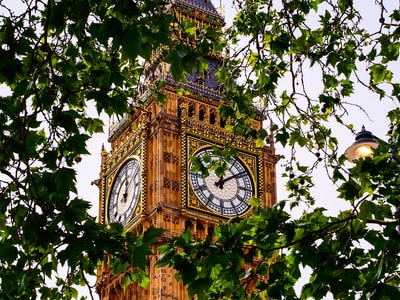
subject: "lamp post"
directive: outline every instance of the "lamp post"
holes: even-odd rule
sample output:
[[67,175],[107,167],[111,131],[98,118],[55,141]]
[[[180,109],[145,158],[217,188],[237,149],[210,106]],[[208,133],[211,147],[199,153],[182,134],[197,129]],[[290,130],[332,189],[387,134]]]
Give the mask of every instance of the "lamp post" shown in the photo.
[[[356,134],[355,142],[351,146],[346,149],[345,154],[346,158],[351,162],[352,162],[358,159],[363,159],[373,154],[373,149],[376,149],[378,146],[378,140],[382,141],[372,134],[372,132],[366,130],[363,125],[361,131]],[[400,236],[400,208],[398,207],[395,212],[393,220],[387,220],[367,219],[367,222],[372,223],[383,225],[396,225],[396,231]],[[394,126],[392,125],[388,133],[390,137],[389,142],[391,157],[396,158],[398,154],[397,141],[397,137],[393,141],[392,135],[394,130]]]
[[363,125],[361,131],[356,134],[355,141],[351,146],[346,149],[345,154],[346,157],[350,162],[370,156],[373,154],[373,149],[376,149],[378,146],[378,141],[376,137],[371,132],[366,130]]

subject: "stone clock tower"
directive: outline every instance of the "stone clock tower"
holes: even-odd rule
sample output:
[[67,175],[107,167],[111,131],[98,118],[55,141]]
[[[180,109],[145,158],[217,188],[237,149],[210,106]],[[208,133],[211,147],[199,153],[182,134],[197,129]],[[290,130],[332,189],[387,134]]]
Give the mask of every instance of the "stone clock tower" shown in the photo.
[[[143,94],[136,100],[142,104],[111,129],[109,139],[112,151],[102,151],[100,189],[99,222],[103,223],[120,222],[129,230],[139,234],[152,225],[166,229],[165,240],[184,232],[189,226],[195,238],[203,238],[213,234],[214,226],[235,216],[247,216],[250,212],[249,199],[254,196],[260,198],[264,206],[272,206],[276,200],[275,166],[278,159],[273,146],[257,147],[254,140],[247,140],[233,135],[224,129],[224,124],[217,112],[223,91],[219,86],[214,75],[221,63],[221,57],[207,57],[209,69],[206,75],[195,73],[188,77],[187,83],[175,83],[168,71],[168,65],[162,62],[162,58],[155,53],[152,61],[147,67],[147,79],[143,86]],[[97,289],[101,300],[110,299],[159,299],[184,300],[189,299],[183,285],[174,280],[174,271],[166,268],[154,269],[156,257],[150,257],[148,264],[151,282],[148,288],[144,289],[135,284],[130,285],[124,293],[122,286],[123,276],[113,277],[105,261],[97,280]],[[178,20],[189,19],[199,27],[208,26],[223,27],[223,20],[209,0],[174,0],[172,7]],[[219,178],[211,170],[206,178],[199,172],[193,172],[190,157],[196,157],[206,165],[213,156],[212,146],[221,146],[228,141],[238,154],[229,162],[224,177]],[[159,78],[167,83],[162,91],[168,99],[165,104],[157,103],[146,90],[147,86]],[[259,119],[254,121],[254,126],[260,128],[263,122]]]

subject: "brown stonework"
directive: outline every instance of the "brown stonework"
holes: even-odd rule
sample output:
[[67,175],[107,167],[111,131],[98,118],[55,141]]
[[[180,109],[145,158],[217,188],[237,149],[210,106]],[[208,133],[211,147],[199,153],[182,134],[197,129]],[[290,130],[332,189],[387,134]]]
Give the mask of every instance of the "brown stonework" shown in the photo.
[[[265,207],[272,206],[276,200],[276,189],[275,166],[279,158],[272,143],[262,148],[256,146],[255,141],[234,136],[223,128],[224,124],[217,113],[217,107],[221,103],[221,86],[212,86],[213,82],[200,78],[183,86],[189,93],[178,93],[178,85],[168,80],[167,66],[163,65],[160,52],[156,52],[148,69],[149,82],[158,76],[166,79],[166,86],[162,92],[167,96],[168,101],[164,104],[157,103],[147,92],[145,84],[143,89],[147,100],[111,129],[109,140],[111,147],[109,153],[102,148],[101,177],[96,183],[100,191],[99,204],[99,222],[107,224],[108,220],[107,210],[110,188],[115,178],[117,171],[127,158],[134,155],[140,159],[142,164],[142,175],[140,200],[133,215],[125,227],[139,235],[151,226],[164,228],[166,232],[160,244],[190,228],[194,237],[202,239],[212,235],[214,226],[229,219],[225,216],[216,214],[209,210],[196,198],[188,181],[190,157],[201,147],[209,145],[222,145],[227,141],[231,141],[231,145],[239,151],[240,157],[250,172],[255,185],[256,197],[260,198]],[[145,289],[135,284],[130,285],[124,293],[122,287],[123,275],[114,277],[108,267],[108,262],[106,258],[98,271],[97,288],[101,300],[143,299],[158,300],[189,300],[185,287],[174,279],[174,271],[168,268],[154,269],[157,256],[148,257],[148,265],[151,281],[149,287]],[[214,26],[222,26],[223,20],[211,9],[209,1],[176,0],[175,7],[178,19],[190,18],[203,27],[207,22]],[[261,128],[263,121],[261,118],[253,121],[254,128]],[[201,8],[195,5],[202,3]]]

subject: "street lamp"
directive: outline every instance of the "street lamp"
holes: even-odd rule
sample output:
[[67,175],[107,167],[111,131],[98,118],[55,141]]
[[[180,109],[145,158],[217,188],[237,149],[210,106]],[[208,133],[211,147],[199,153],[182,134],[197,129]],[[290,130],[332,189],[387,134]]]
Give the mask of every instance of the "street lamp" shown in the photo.
[[[372,155],[374,151],[378,146],[378,140],[385,143],[372,134],[372,132],[366,130],[363,125],[361,131],[356,134],[355,142],[351,146],[346,149],[345,154],[346,158],[351,162],[358,159],[363,159],[367,157]],[[396,231],[400,236],[400,209],[398,206],[392,220],[388,219],[383,220],[375,219],[367,219],[367,223],[373,223],[383,225],[396,225]],[[391,136],[388,144],[390,148],[391,158],[397,158],[398,152],[397,144],[396,146],[397,137],[393,140],[394,125],[392,125],[387,135]]]
[[356,134],[355,142],[351,146],[346,149],[345,154],[346,158],[351,162],[358,159],[367,157],[373,155],[373,149],[376,149],[378,146],[378,140],[371,132],[366,130],[363,125],[361,131]]

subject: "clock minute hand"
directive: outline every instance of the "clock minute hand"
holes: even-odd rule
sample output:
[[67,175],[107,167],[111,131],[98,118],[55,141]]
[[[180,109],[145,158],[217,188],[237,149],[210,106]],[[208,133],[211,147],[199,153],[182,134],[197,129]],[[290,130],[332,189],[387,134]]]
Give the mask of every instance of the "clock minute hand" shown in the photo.
[[124,178],[125,182],[124,181],[125,185],[125,192],[122,194],[123,198],[124,199],[120,199],[125,203],[127,200],[127,192],[128,184],[127,175],[128,171],[129,170],[125,169],[125,180]]
[[[135,168],[133,169],[132,169],[130,174],[129,177],[127,175],[126,185],[126,189],[125,198],[126,198],[125,203],[127,200],[128,192],[130,189],[132,184],[137,183],[132,179],[134,179],[139,171],[139,169]],[[129,178],[129,181],[128,179]]]
[[236,177],[245,173],[247,172],[245,171],[241,171],[243,172],[240,172],[236,174],[234,174],[226,178],[221,177],[219,180],[220,181],[215,182],[215,185],[221,189],[223,189],[223,184],[227,181]]
[[127,190],[130,190],[130,188],[133,184],[137,184],[138,183],[134,180],[139,172],[139,169],[136,169],[132,171],[131,176],[129,182],[129,184],[127,186]]

